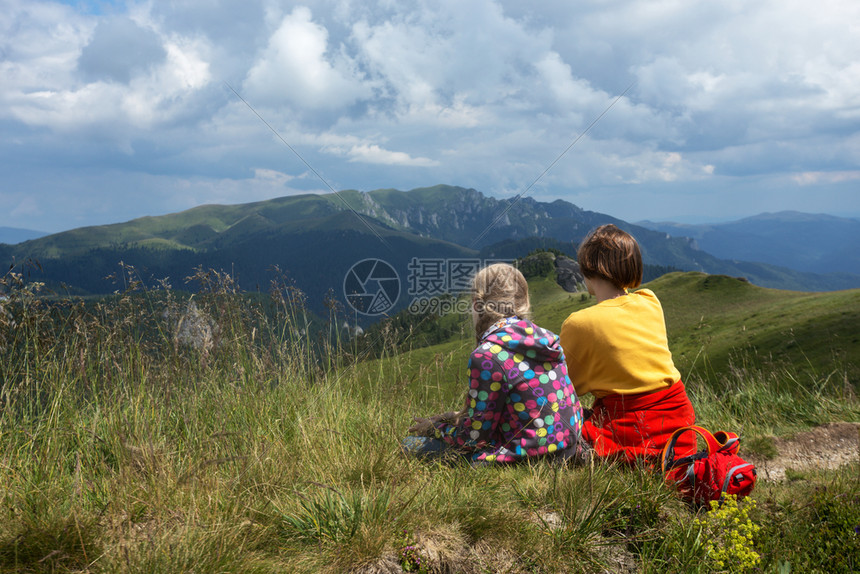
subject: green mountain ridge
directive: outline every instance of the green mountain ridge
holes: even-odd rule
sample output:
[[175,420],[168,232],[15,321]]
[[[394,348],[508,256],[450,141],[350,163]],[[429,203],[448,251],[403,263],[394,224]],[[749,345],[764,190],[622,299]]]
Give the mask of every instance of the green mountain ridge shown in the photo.
[[32,277],[58,287],[65,284],[70,292],[109,293],[117,287],[104,278],[116,272],[119,261],[136,267],[144,281],[168,278],[175,285],[199,266],[233,271],[243,289],[266,288],[270,268],[280,267],[319,305],[320,293],[340,294],[343,279],[351,265],[365,258],[378,258],[391,262],[405,285],[408,275],[407,263],[413,258],[486,258],[498,248],[511,257],[523,256],[536,237],[572,245],[578,243],[592,227],[612,222],[632,232],[641,243],[645,260],[649,265],[745,277],[756,284],[776,288],[815,291],[860,286],[860,276],[811,274],[757,263],[720,260],[696,248],[693,240],[669,237],[664,233],[633,225],[604,214],[587,211],[560,199],[547,204],[530,198],[503,200],[485,196],[474,189],[441,185],[404,192],[388,188],[364,193],[352,189],[325,195],[305,194],[238,205],[204,205],[174,214],[144,217],[124,223],[75,229],[13,245],[0,245],[0,256],[9,263],[37,260],[42,269],[32,271]]

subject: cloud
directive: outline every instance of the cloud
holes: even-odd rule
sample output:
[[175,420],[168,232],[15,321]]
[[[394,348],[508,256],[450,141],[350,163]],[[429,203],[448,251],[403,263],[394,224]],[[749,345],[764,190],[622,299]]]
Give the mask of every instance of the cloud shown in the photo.
[[0,92],[4,100],[8,100],[10,94],[21,92],[55,90],[75,81],[76,62],[80,49],[92,32],[95,22],[74,12],[71,8],[57,4],[37,2],[25,2],[21,0],[5,2],[4,9],[0,11]]
[[[469,109],[472,116],[480,115],[482,122],[498,120],[495,110],[501,107],[533,107],[535,103],[528,102],[532,95],[542,93],[534,80],[538,79],[535,65],[550,49],[550,35],[507,17],[498,3],[484,0],[466,3],[443,0],[436,2],[420,2],[413,7],[400,9],[388,18],[378,21],[361,20],[353,26],[351,37],[357,48],[359,60],[370,77],[378,81],[380,95],[400,121],[433,122],[451,108]],[[482,125],[469,120],[465,125],[471,127]]]
[[[558,158],[529,193],[584,202],[583,208],[639,206],[664,220],[675,209],[692,210],[697,202],[715,212],[730,209],[720,194],[723,185],[744,190],[746,200],[737,205],[800,209],[812,194],[829,194],[831,204],[856,181],[860,155],[860,94],[855,85],[860,69],[860,4],[852,0],[764,0],[760,2],[547,0],[538,4],[501,0],[417,0],[411,3],[322,0],[295,2],[200,0],[67,5],[38,0],[5,0],[0,16],[0,164],[9,190],[31,193],[44,221],[107,219],[163,212],[195,202],[244,201],[243,185],[255,199],[326,187],[307,175],[306,161],[335,188],[415,187],[443,183],[462,185],[496,196],[521,193]],[[562,157],[558,157],[602,113],[601,120]],[[856,192],[842,201],[860,214]],[[249,110],[224,84],[233,85],[254,110]],[[303,159],[296,158],[277,137],[282,137]],[[77,204],[64,198],[73,191],[82,198]],[[6,198],[6,214],[20,203]],[[93,187],[111,185],[109,197]],[[614,99],[636,81],[623,100]]]
[[605,105],[610,96],[596,89],[585,79],[576,77],[573,73],[570,65],[562,60],[561,56],[557,52],[551,51],[544,54],[535,64],[536,71],[552,97],[552,101],[562,114],[577,110],[595,108]]
[[386,150],[375,144],[371,145],[365,144],[354,146],[347,151],[346,154],[351,162],[362,162],[374,164],[422,167],[437,166],[441,164],[437,161],[427,158],[420,157],[414,158],[406,153]]
[[[17,40],[23,38],[23,42],[12,42],[0,71],[0,77],[6,81],[2,94],[7,116],[30,126],[44,127],[60,133],[97,133],[109,140],[127,142],[130,129],[149,129],[156,125],[173,122],[191,107],[194,94],[210,82],[205,42],[170,32],[164,33],[126,17],[109,17],[99,22],[92,16],[82,16],[43,4],[21,9],[23,30],[12,36]],[[14,26],[12,22],[4,21],[3,28],[11,30]]]
[[271,105],[289,104],[309,110],[341,108],[371,94],[369,89],[362,84],[360,74],[348,56],[329,49],[327,29],[313,22],[310,9],[298,6],[289,15],[285,16],[278,27],[272,34],[265,49],[249,71],[244,86],[247,93],[255,101]]
[[262,168],[257,168],[253,170],[254,172],[254,179],[261,182],[268,182],[282,185],[285,184],[294,178],[294,176],[275,170]]
[[823,172],[806,172],[792,175],[791,179],[800,186],[805,186],[826,183],[840,183],[860,180],[860,169],[853,171]]
[[128,83],[133,76],[164,64],[167,52],[160,38],[153,30],[145,28],[127,17],[110,17],[98,23],[90,41],[81,51],[77,63],[82,79],[88,82],[101,81]]

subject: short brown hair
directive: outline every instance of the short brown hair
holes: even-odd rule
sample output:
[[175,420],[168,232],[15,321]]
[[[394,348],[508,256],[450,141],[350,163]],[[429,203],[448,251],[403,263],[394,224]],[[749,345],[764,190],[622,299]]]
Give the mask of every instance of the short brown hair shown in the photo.
[[599,227],[594,230],[584,239],[577,252],[577,257],[581,272],[587,278],[601,278],[607,280],[619,289],[635,288],[641,284],[643,276],[643,266],[640,248],[634,237],[612,224],[607,224]]
[[530,304],[528,292],[528,283],[520,271],[509,264],[492,264],[478,271],[473,279],[472,298],[472,304],[478,314],[478,320],[475,326],[476,337],[480,337],[487,328],[500,319],[513,316],[527,318],[530,311]]

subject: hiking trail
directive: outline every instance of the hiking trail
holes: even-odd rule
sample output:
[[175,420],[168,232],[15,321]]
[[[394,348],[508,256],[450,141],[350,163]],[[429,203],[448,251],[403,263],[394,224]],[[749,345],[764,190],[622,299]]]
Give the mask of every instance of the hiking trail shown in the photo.
[[756,464],[759,480],[780,481],[786,479],[786,469],[800,472],[816,469],[836,469],[843,465],[860,459],[860,423],[837,422],[825,424],[807,431],[803,431],[787,437],[774,438],[773,442],[778,453],[775,457],[768,459],[755,453],[745,453],[741,444],[741,456]]

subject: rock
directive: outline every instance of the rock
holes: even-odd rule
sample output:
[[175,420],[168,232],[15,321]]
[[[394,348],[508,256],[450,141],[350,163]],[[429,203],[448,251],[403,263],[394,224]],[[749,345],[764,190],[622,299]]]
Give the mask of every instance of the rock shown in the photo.
[[565,256],[557,256],[555,262],[557,282],[565,291],[572,292],[580,291],[584,281],[584,277],[581,272],[577,261]]
[[220,330],[216,322],[204,312],[199,310],[194,301],[190,300],[185,312],[178,320],[175,332],[175,340],[178,345],[189,346],[207,353],[215,344],[215,340]]

